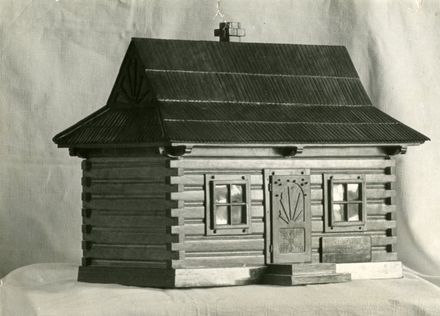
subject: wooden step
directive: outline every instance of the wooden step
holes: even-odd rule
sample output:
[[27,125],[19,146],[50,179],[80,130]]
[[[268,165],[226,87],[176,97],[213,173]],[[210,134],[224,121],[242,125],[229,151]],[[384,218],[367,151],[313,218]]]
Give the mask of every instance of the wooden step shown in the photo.
[[301,274],[297,275],[275,274],[264,274],[262,278],[261,283],[265,284],[289,286],[294,285],[320,284],[331,283],[336,283],[347,282],[351,280],[351,275],[348,273],[332,273],[330,274]]
[[309,274],[331,274],[336,272],[336,264],[332,263],[304,263],[306,264],[300,263],[302,264],[269,264],[267,270],[266,270],[268,274],[279,274],[288,275]]

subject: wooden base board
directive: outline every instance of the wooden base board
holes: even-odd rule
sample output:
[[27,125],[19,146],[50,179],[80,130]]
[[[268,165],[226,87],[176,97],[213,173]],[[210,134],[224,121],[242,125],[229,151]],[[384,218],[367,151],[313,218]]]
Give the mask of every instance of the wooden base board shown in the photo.
[[175,272],[171,269],[138,268],[115,267],[95,266],[80,266],[78,273],[78,281],[92,283],[110,283],[134,286],[147,287],[170,288],[174,287]]
[[375,262],[353,263],[344,263],[336,264],[336,273],[350,273],[352,280],[361,279],[383,279],[400,278],[403,276],[402,271],[402,263],[399,261],[392,261],[388,262]]
[[93,283],[112,283],[135,286],[146,287],[171,288],[208,287],[253,284],[257,283],[267,267],[242,267],[220,268],[182,269],[156,269],[134,268],[108,267],[88,267],[79,267],[78,281]]
[[[135,286],[147,287],[170,288],[209,287],[222,286],[232,286],[258,283],[266,270],[265,266],[245,267],[213,268],[177,269],[155,269],[87,266],[79,268],[78,281],[93,283],[112,283]],[[341,274],[351,274],[351,280],[362,279],[377,279],[402,278],[402,263],[399,261],[388,262],[346,263],[336,264],[336,273]]]
[[254,284],[258,282],[267,267],[231,267],[229,268],[211,268],[189,269],[175,269],[176,276],[175,281],[175,287],[202,287],[225,286],[232,286],[239,285]]

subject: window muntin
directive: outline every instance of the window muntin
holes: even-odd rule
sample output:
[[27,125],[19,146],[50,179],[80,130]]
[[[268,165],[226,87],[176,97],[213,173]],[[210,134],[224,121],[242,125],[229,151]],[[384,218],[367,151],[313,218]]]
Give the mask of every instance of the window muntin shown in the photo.
[[360,181],[353,182],[339,181],[332,181],[332,186],[331,188],[332,192],[331,196],[333,197],[332,201],[332,223],[337,225],[349,222],[360,222],[362,219],[362,202],[363,204],[362,195],[362,182]]
[[206,234],[211,235],[240,234],[246,234],[250,232],[251,225],[250,220],[250,182],[248,176],[238,176],[206,175]]
[[351,231],[358,231],[364,229],[366,216],[366,184],[364,175],[336,175],[324,174],[324,187],[325,209],[325,223],[324,227],[326,232]]
[[226,226],[245,225],[247,224],[246,207],[245,184],[240,184],[220,183],[216,182],[214,186],[214,227],[217,228],[224,225]]

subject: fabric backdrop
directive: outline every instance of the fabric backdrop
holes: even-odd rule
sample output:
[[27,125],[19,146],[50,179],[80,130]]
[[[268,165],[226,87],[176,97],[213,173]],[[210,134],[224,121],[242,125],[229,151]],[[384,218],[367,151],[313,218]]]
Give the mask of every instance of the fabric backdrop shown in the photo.
[[[81,256],[81,230],[80,159],[69,157],[67,149],[57,149],[51,140],[54,135],[105,104],[131,36],[176,39],[215,40],[213,30],[221,19],[215,17],[217,0],[97,0],[0,0],[0,182],[0,277],[20,266],[40,262],[70,262],[79,264]],[[430,137],[432,141],[418,147],[410,147],[406,155],[397,157],[400,207],[397,215],[400,259],[408,266],[424,274],[440,275],[440,195],[439,191],[440,115],[440,1],[328,0],[222,0],[221,8],[227,20],[240,21],[248,33],[243,41],[289,43],[345,45],[373,102],[377,107]]]

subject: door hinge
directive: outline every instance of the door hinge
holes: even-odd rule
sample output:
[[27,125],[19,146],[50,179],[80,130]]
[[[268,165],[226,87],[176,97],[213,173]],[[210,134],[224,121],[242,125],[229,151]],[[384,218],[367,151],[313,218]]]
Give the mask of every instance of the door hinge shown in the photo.
[[272,253],[273,253],[273,247],[272,243],[269,247],[269,252]]
[[271,191],[273,190],[273,186],[272,183],[269,183],[268,186],[268,190]]

